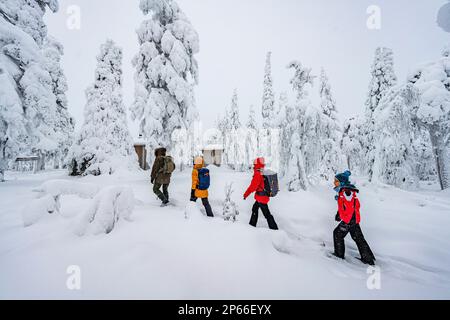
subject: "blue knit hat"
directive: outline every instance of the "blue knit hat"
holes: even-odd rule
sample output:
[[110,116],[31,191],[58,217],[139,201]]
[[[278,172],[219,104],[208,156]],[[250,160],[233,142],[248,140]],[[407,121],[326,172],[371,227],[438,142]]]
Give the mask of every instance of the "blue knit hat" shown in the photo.
[[337,174],[335,177],[340,183],[341,186],[349,185],[350,183],[349,177],[351,176],[351,172],[348,170],[347,170],[342,173]]

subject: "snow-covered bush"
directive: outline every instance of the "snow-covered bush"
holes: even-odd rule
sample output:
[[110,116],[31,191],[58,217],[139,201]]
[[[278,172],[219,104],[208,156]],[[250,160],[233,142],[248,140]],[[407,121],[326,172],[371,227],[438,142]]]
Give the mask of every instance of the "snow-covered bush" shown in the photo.
[[225,190],[225,200],[223,204],[223,212],[222,214],[225,221],[230,221],[230,220],[234,222],[236,221],[236,217],[239,215],[239,211],[236,204],[231,198],[231,196],[234,191],[232,185],[232,183],[226,185]]
[[[199,42],[198,35],[185,15],[174,0],[140,0],[140,8],[145,15],[150,14],[150,19],[144,21],[137,31],[140,48],[138,53],[133,60],[133,65],[136,69],[135,78],[135,100],[131,109],[131,117],[139,121],[140,131],[147,142],[149,151],[159,146],[163,146],[171,150],[172,144],[171,137],[174,130],[184,128],[189,130],[192,123],[197,118],[193,90],[198,78],[198,66],[194,55],[199,52]],[[150,154],[150,163],[154,154]]]
[[95,235],[104,233],[108,234],[114,229],[119,221],[122,220],[130,221],[134,206],[135,200],[133,191],[130,187],[114,186],[110,186],[102,189],[95,197],[92,203],[82,217],[77,228],[76,232],[78,235],[93,234]]
[[97,67],[95,71],[95,81],[86,91],[87,103],[85,109],[84,122],[69,155],[70,163],[69,170],[72,175],[91,175],[112,174],[120,167],[137,168],[137,156],[133,147],[133,142],[128,128],[125,108],[122,97],[122,49],[116,46],[113,41],[109,40],[100,47],[100,53],[97,57]]

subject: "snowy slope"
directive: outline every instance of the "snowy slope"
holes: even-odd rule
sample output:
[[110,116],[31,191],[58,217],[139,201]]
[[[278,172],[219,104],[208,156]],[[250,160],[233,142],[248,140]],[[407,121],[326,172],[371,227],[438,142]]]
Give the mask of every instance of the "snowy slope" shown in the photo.
[[[381,273],[381,290],[369,290],[366,284],[368,277],[367,268],[355,259],[358,255],[350,237],[346,238],[348,260],[340,261],[326,257],[326,251],[331,250],[335,210],[334,193],[328,185],[314,187],[307,192],[291,193],[283,191],[271,203],[271,209],[282,231],[270,231],[261,214],[257,230],[247,225],[253,200],[242,201],[241,196],[250,180],[251,175],[214,167],[210,168],[212,176],[210,199],[216,218],[210,219],[194,212],[188,220],[184,214],[190,191],[190,170],[175,174],[170,189],[174,205],[162,208],[152,192],[147,172],[119,172],[113,176],[76,178],[67,177],[65,171],[51,171],[34,175],[8,172],[6,177],[9,181],[0,185],[0,298],[52,298],[75,299],[85,298],[192,299],[297,299],[324,298],[360,299],[413,298],[450,298],[450,192],[437,192],[437,186],[423,186],[420,192],[408,192],[390,187],[369,185],[362,180],[355,179],[361,189],[362,217],[363,231],[377,258]],[[50,178],[96,184],[101,187],[118,185],[131,187],[136,198],[132,221],[120,221],[110,234],[77,236],[76,229],[80,219],[93,200],[71,195],[62,195],[60,214],[48,215],[32,226],[24,228],[21,211],[37,195],[31,191]],[[220,218],[226,183],[234,181],[233,197],[240,209],[237,223],[227,222]],[[67,290],[67,268],[70,264],[81,267],[81,290]]]

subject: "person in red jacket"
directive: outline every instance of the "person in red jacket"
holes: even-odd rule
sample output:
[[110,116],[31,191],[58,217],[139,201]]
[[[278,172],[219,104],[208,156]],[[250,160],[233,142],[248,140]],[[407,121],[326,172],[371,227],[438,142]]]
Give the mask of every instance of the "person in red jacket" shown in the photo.
[[268,203],[270,199],[264,192],[264,179],[262,175],[262,172],[265,166],[265,162],[264,158],[257,158],[254,162],[254,174],[250,185],[246,191],[243,196],[245,201],[251,193],[255,192],[255,202],[252,208],[252,213],[250,221],[250,225],[256,227],[258,219],[258,210],[261,209],[263,214],[267,221],[270,229],[274,230],[278,230],[278,227],[268,207]]
[[[344,239],[349,232],[356,244],[360,253],[362,262],[370,265],[374,265],[376,259],[363,235],[360,225],[361,218],[360,215],[360,203],[357,194],[358,190],[347,181],[340,185],[337,201],[338,203],[338,213],[335,219],[341,223],[335,228],[333,233],[334,243],[334,255],[343,259],[345,258],[345,246]],[[335,186],[340,183],[338,175],[335,182]]]

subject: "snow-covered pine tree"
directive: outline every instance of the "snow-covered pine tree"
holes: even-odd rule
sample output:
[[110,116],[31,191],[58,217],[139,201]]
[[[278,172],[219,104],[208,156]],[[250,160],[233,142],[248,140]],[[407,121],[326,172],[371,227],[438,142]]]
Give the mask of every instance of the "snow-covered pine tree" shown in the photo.
[[45,67],[46,63],[41,51],[47,35],[47,30],[43,17],[47,8],[54,12],[58,11],[58,0],[3,0],[0,4],[0,69],[2,94],[0,100],[0,105],[9,111],[2,112],[0,145],[2,158],[0,167],[5,168],[19,153],[29,154],[33,153],[40,156],[39,165],[42,169],[45,165],[44,157],[48,154],[55,153],[58,147],[58,136],[56,124],[57,99],[53,91],[51,75]]
[[258,146],[258,124],[257,124],[255,111],[253,105],[249,108],[249,115],[246,126],[245,147],[245,168],[250,169],[252,165],[254,160],[257,156]]
[[133,58],[133,65],[136,69],[135,78],[135,100],[131,110],[132,120],[139,120],[140,130],[147,142],[148,148],[152,150],[159,146],[163,146],[169,149],[172,147],[171,136],[174,130],[184,128],[188,130],[197,116],[194,100],[193,89],[198,81],[198,66],[194,55],[199,52],[199,42],[198,35],[188,19],[174,0],[140,0],[140,8],[145,15],[151,14],[150,19],[144,21],[137,31],[140,46],[139,53]]
[[226,185],[225,190],[225,200],[223,206],[223,210],[222,214],[225,221],[230,221],[235,222],[237,219],[238,214],[239,216],[239,211],[237,206],[235,202],[231,199],[231,196],[234,191],[232,185],[233,187],[233,183],[231,183]]
[[97,64],[94,83],[86,91],[87,102],[85,108],[83,125],[69,155],[71,160],[70,171],[73,175],[88,175],[113,174],[119,167],[136,168],[137,162],[132,140],[127,125],[127,119],[122,97],[122,49],[116,46],[112,40],[108,40],[105,44],[101,45],[100,53],[97,57]]
[[450,146],[450,57],[444,54],[439,60],[421,65],[409,75],[408,80],[418,88],[421,98],[421,102],[412,109],[412,113],[414,121],[427,130],[431,141],[432,149],[435,160],[437,173],[441,189],[445,189],[450,188],[450,159],[448,158]]
[[67,82],[61,66],[61,57],[63,54],[63,46],[55,39],[49,36],[44,40],[42,52],[44,59],[44,67],[50,75],[53,93],[56,98],[56,108],[55,123],[58,147],[53,155],[54,167],[59,168],[63,167],[70,147],[73,141],[74,129],[74,120],[68,111],[68,104],[66,96],[66,93],[68,89]]
[[293,61],[287,67],[294,70],[294,75],[290,82],[296,95],[296,102],[294,108],[285,114],[288,121],[287,129],[291,136],[289,140],[291,144],[289,154],[289,158],[287,168],[288,184],[288,190],[292,191],[307,190],[307,185],[306,165],[305,152],[307,142],[306,134],[311,132],[311,127],[308,125],[307,116],[310,116],[308,109],[312,106],[308,98],[308,93],[306,89],[307,84],[313,85],[314,76],[311,73],[311,69],[303,67],[301,63],[297,61]]
[[374,134],[375,126],[373,115],[385,93],[393,86],[397,84],[397,78],[394,69],[394,55],[392,49],[383,47],[376,48],[374,60],[371,69],[371,80],[370,80],[368,96],[365,104],[366,110],[366,118],[364,148],[367,156],[366,161],[367,165],[366,169],[370,180],[372,179],[373,170],[373,166],[375,159],[375,155],[376,151],[374,150],[375,142],[375,138]]
[[340,141],[342,134],[341,127],[338,120],[337,113],[336,103],[332,95],[329,81],[324,69],[322,67],[319,82],[320,108],[321,111],[320,126],[321,151],[320,158],[320,175],[324,177],[327,180],[334,176],[339,169],[342,169],[342,153],[340,149]]
[[226,144],[226,149],[228,164],[232,169],[237,170],[242,170],[244,166],[245,158],[245,140],[242,139],[241,132],[241,124],[239,114],[238,96],[237,89],[235,89],[232,96],[231,105],[229,110],[227,113],[228,120],[227,121],[227,131],[225,136]]
[[375,124],[375,149],[376,151],[373,168],[373,180],[377,180],[384,183],[407,189],[415,188],[419,180],[416,169],[416,160],[412,142],[414,137],[414,127],[411,115],[411,110],[416,109],[419,104],[419,92],[411,83],[403,86],[396,86],[392,88],[385,93],[373,115]]
[[271,57],[272,53],[268,52],[266,57],[265,72],[263,85],[262,110],[263,129],[271,129],[273,126],[274,113],[275,105],[275,100],[273,86],[273,81],[271,69]]

